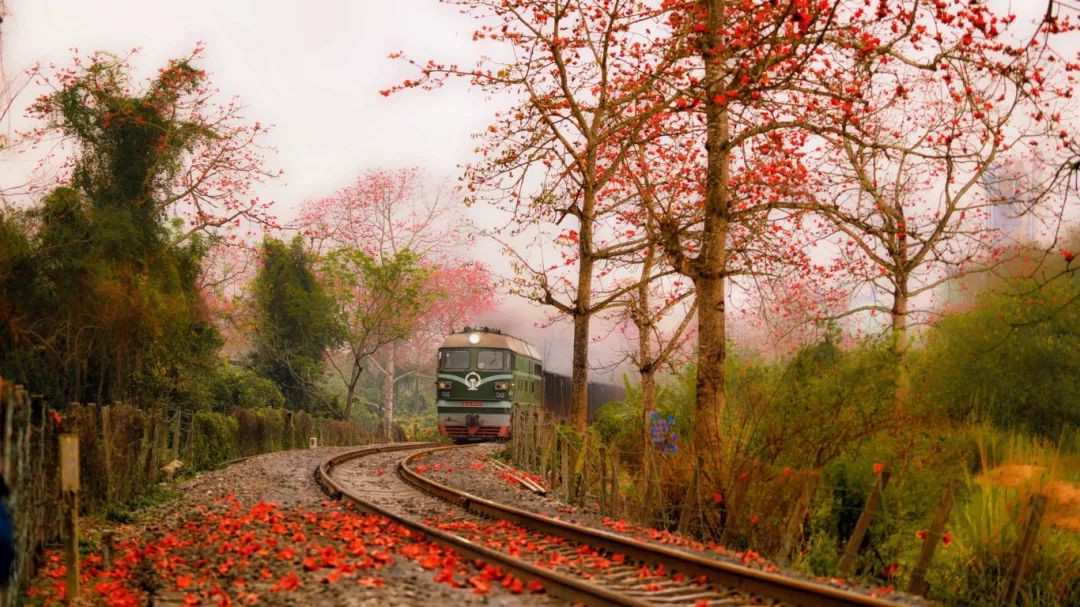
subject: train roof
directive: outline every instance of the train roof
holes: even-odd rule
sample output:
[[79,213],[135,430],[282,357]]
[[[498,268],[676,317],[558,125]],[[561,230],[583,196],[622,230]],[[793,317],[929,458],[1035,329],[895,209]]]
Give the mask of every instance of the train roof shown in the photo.
[[[475,347],[481,347],[503,349],[507,349],[517,354],[539,360],[541,355],[533,345],[518,338],[508,335],[488,330],[467,330],[449,335],[445,339],[440,348]],[[479,335],[479,341],[475,343],[470,342],[469,336],[473,334]]]

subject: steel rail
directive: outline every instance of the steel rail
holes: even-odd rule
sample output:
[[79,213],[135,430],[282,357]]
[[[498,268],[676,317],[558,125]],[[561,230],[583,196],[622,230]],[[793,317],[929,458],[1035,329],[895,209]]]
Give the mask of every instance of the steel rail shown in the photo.
[[[370,502],[336,482],[331,476],[333,467],[350,460],[381,452],[410,450],[433,445],[429,443],[370,447],[350,452],[331,458],[318,467],[315,479],[329,496],[350,501],[364,512],[385,517],[442,545],[458,552],[468,558],[482,560],[496,565],[526,581],[536,580],[543,584],[548,593],[568,601],[600,606],[615,606],[648,607],[652,603],[590,583],[578,578],[543,568],[456,536],[413,519],[390,511]],[[458,446],[444,446],[423,452],[428,453]]]
[[806,580],[779,575],[638,540],[606,531],[569,523],[496,502],[440,483],[415,472],[406,464],[441,449],[432,449],[417,453],[400,462],[398,472],[407,482],[424,491],[438,496],[475,513],[512,522],[531,530],[585,544],[650,564],[661,564],[666,568],[694,577],[704,576],[714,584],[780,600],[794,605],[845,607],[855,606],[874,607],[896,607],[900,603]]
[[703,576],[716,585],[779,600],[793,605],[848,607],[896,607],[899,603],[796,578],[790,578],[649,543],[605,531],[581,526],[539,515],[483,498],[424,477],[411,469],[407,464],[436,452],[461,446],[439,446],[435,442],[368,447],[336,456],[319,465],[315,478],[330,496],[348,500],[365,512],[386,517],[468,557],[493,563],[526,580],[539,580],[550,594],[570,601],[596,605],[654,605],[649,601],[612,590],[576,577],[537,566],[385,509],[366,500],[336,482],[330,475],[334,466],[375,453],[424,449],[398,462],[397,473],[405,482],[424,493],[429,493],[476,514],[512,522],[530,530],[584,544],[645,563],[657,565],[694,577]]

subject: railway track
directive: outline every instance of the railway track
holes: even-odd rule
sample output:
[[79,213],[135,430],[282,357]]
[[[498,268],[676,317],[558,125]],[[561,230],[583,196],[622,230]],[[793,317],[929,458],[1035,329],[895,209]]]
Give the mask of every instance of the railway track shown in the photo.
[[[350,501],[367,513],[385,516],[470,559],[480,559],[527,581],[538,580],[550,594],[565,600],[589,604],[630,606],[683,605],[703,606],[778,605],[895,607],[901,603],[799,579],[791,578],[725,562],[546,517],[481,498],[424,477],[410,468],[408,464],[442,449],[464,448],[430,443],[416,443],[366,447],[328,459],[315,471],[318,482],[330,496]],[[508,546],[498,541],[492,548],[483,530],[491,526],[492,519],[511,525],[522,541]],[[545,567],[535,563],[547,558]]]

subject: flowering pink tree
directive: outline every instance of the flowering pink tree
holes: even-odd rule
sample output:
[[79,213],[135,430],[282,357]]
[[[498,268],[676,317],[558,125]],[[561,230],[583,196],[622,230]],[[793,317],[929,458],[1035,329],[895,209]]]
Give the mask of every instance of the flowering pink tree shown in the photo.
[[344,247],[360,250],[375,260],[384,262],[406,252],[414,256],[425,277],[417,286],[419,305],[396,312],[408,316],[408,331],[402,331],[371,349],[348,353],[348,373],[341,374],[346,383],[358,377],[358,370],[367,365],[383,378],[383,401],[379,409],[387,436],[392,430],[395,385],[411,373],[399,374],[398,367],[404,356],[414,361],[429,360],[445,334],[468,323],[494,306],[495,290],[491,275],[483,264],[463,258],[462,253],[471,241],[473,231],[466,217],[451,204],[451,198],[443,184],[432,183],[418,167],[395,170],[371,170],[364,173],[351,185],[330,196],[308,202],[302,208],[297,227],[309,238],[315,251],[325,254]]

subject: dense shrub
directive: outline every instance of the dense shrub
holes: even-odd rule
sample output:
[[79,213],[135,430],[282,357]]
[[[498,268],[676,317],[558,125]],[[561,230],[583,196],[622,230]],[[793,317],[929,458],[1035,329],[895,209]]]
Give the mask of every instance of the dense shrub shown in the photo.
[[1018,281],[997,293],[986,293],[979,297],[973,309],[945,316],[928,334],[927,346],[913,362],[915,384],[927,415],[957,421],[986,418],[999,427],[1017,429],[1055,440],[1066,430],[1080,426],[1080,358],[1076,353],[1080,332],[1080,277],[1072,276],[1040,287],[1031,281]]
[[223,414],[206,411],[195,415],[195,435],[193,439],[192,460],[191,465],[198,470],[208,469],[216,467],[227,461],[236,457],[236,438],[240,424],[233,418]]

